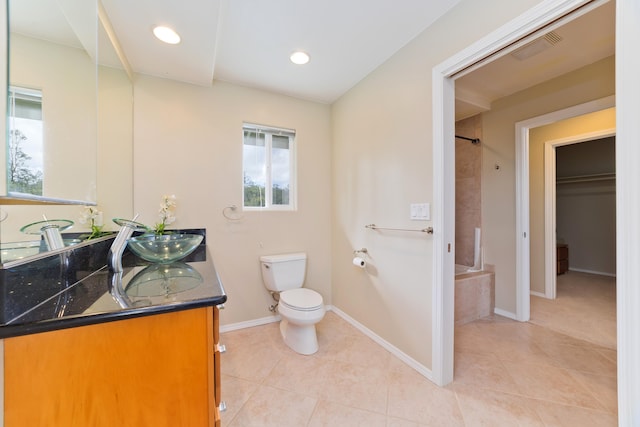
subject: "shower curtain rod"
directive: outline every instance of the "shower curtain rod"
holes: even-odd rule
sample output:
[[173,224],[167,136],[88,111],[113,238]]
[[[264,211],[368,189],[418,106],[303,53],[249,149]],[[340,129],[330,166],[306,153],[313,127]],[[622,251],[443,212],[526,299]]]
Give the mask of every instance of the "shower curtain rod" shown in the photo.
[[478,138],[472,138],[456,135],[455,134],[455,138],[457,138],[467,140],[472,142],[472,144],[478,144],[480,143],[480,139]]

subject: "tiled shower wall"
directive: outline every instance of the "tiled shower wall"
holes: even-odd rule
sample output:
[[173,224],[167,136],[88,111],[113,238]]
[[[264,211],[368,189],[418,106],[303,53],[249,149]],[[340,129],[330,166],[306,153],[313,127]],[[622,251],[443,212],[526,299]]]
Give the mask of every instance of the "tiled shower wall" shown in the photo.
[[[474,262],[474,250],[475,228],[481,226],[481,176],[482,144],[473,144],[469,141],[456,138],[455,142],[456,172],[456,246],[455,263],[464,265],[472,266]],[[471,138],[482,138],[482,125],[481,114],[456,122],[455,134]]]

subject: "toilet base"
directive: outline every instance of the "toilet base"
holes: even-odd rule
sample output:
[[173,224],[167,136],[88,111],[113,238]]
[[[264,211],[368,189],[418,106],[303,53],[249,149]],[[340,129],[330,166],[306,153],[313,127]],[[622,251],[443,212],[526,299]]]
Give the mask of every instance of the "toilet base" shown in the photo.
[[280,323],[280,331],[286,345],[294,351],[303,355],[310,355],[316,353],[318,350],[318,345],[315,327],[315,324],[305,325],[296,325],[283,318]]

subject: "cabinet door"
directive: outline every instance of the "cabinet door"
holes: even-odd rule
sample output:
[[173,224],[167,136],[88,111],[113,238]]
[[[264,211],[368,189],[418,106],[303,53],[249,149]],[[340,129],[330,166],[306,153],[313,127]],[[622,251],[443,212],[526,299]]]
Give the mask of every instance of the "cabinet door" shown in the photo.
[[210,307],[124,320],[6,339],[5,344],[5,426],[54,427],[58,426],[131,427],[147,426],[162,427],[215,425],[215,407],[211,406],[213,363],[212,311]]

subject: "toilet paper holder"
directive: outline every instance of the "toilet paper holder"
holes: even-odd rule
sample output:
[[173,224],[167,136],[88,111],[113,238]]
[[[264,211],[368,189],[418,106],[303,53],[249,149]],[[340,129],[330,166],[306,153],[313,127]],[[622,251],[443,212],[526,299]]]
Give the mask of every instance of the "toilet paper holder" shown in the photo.
[[360,268],[365,269],[367,265],[368,251],[366,248],[362,248],[353,251],[354,257],[352,263],[356,266]]

